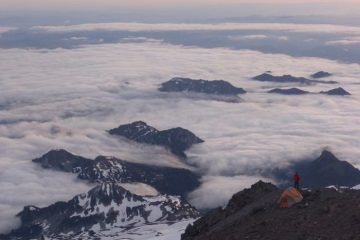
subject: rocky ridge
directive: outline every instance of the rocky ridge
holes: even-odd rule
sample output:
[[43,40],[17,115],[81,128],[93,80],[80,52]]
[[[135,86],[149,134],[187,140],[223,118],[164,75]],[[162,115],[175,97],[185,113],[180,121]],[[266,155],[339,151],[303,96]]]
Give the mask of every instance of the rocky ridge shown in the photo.
[[76,196],[68,202],[58,202],[47,207],[39,208],[35,206],[27,206],[17,215],[21,220],[21,227],[8,234],[0,239],[42,239],[46,238],[57,239],[73,239],[80,234],[87,239],[96,239],[97,234],[108,229],[117,229],[117,234],[121,234],[121,230],[131,229],[137,226],[162,223],[172,223],[187,219],[192,219],[197,218],[199,214],[196,209],[189,204],[182,198],[165,195],[161,195],[153,197],[144,197],[133,194],[114,183],[104,183],[92,189],[87,193]]
[[139,143],[143,143],[163,146],[170,150],[173,154],[181,158],[187,158],[185,151],[193,145],[205,142],[189,130],[179,127],[160,131],[148,125],[142,121],[137,121],[132,123],[123,125],[108,131],[111,135],[115,135],[124,137],[128,139]]
[[111,157],[100,156],[93,160],[74,155],[71,153],[61,149],[59,150],[52,150],[45,154],[39,158],[33,160],[33,162],[39,164],[44,168],[76,174],[78,178],[92,182],[99,182],[97,183],[109,182],[130,183],[139,182],[147,184],[153,187],[161,193],[173,195],[182,195],[182,196],[198,187],[200,184],[199,176],[195,173],[187,169],[167,167],[153,166],[142,164],[129,162]]
[[359,239],[360,233],[360,191],[352,190],[337,191],[334,189],[314,189],[301,191],[304,198],[303,201],[287,209],[280,209],[278,206],[278,200],[282,191],[270,183],[265,183],[260,181],[252,186],[234,195],[225,208],[219,208],[207,214],[190,225],[187,228],[181,239],[184,240],[241,240],[245,239],[258,240],[298,239],[305,240],[317,240],[321,239],[334,240],[342,240]]

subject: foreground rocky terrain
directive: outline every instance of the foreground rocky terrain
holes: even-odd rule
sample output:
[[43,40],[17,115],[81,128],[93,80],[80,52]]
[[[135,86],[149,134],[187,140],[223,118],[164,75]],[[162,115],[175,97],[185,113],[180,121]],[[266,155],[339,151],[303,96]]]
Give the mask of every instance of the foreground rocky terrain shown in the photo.
[[338,191],[334,189],[316,189],[302,190],[303,201],[287,209],[280,209],[278,206],[278,200],[282,191],[270,183],[265,183],[260,181],[252,186],[234,195],[225,208],[219,208],[207,214],[187,227],[186,231],[182,236],[181,240],[241,240],[245,239],[258,240],[272,240],[287,239],[310,240],[356,240],[360,239],[360,191],[354,190],[348,190]]

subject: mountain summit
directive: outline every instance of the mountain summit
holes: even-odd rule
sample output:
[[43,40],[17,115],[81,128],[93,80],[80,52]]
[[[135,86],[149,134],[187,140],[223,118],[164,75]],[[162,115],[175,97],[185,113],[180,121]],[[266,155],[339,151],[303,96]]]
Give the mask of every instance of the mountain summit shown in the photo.
[[294,167],[299,173],[302,176],[301,185],[305,187],[326,187],[332,185],[353,187],[354,186],[360,184],[360,170],[356,168],[349,163],[348,162],[339,160],[334,154],[329,151],[324,150],[318,158],[312,161],[308,162],[301,162],[295,165]]
[[179,127],[166,130],[160,131],[148,125],[142,121],[137,121],[129,124],[121,125],[117,128],[109,130],[109,134],[121,136],[139,143],[143,143],[164,146],[170,150],[174,154],[182,158],[186,158],[185,151],[191,147],[192,145],[197,144],[204,142],[203,140],[198,137],[190,131],[186,129]]
[[323,150],[320,156],[313,160],[304,160],[299,162],[293,163],[288,167],[283,169],[277,169],[273,171],[273,176],[268,177],[273,177],[279,181],[281,186],[292,184],[292,176],[296,170],[300,174],[301,178],[300,186],[304,187],[308,187],[312,188],[319,187],[325,187],[333,185],[340,186],[352,187],[360,184],[360,170],[351,165],[349,162],[339,160],[334,154],[327,150]]
[[184,78],[176,77],[166,82],[161,84],[160,91],[167,92],[194,92],[210,94],[221,95],[234,95],[247,93],[243,88],[238,88],[227,82],[223,80],[215,80],[211,81],[200,79],[196,79]]
[[97,239],[96,237],[103,232],[110,231],[113,237],[120,236],[122,231],[139,226],[152,224],[177,222],[186,219],[193,219],[198,217],[199,213],[183,199],[166,195],[161,195],[154,197],[144,197],[133,194],[114,183],[103,183],[84,194],[78,195],[67,202],[58,202],[47,207],[41,208],[33,206],[27,206],[18,215],[21,220],[21,227],[1,239],[39,239],[43,238],[60,239]]
[[270,82],[287,83],[291,83],[310,84],[322,83],[325,84],[334,84],[338,83],[335,81],[331,81],[315,80],[309,79],[302,77],[295,77],[291,75],[274,76],[268,73],[263,73],[263,74],[256,76],[251,79],[264,82]]

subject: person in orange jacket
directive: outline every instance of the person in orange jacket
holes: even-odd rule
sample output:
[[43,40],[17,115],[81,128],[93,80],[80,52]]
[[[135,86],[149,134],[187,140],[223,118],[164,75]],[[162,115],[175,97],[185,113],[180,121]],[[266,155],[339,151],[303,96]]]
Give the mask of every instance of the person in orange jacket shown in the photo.
[[294,188],[298,189],[299,190],[300,177],[298,173],[299,172],[295,172],[295,175],[293,177],[294,184]]

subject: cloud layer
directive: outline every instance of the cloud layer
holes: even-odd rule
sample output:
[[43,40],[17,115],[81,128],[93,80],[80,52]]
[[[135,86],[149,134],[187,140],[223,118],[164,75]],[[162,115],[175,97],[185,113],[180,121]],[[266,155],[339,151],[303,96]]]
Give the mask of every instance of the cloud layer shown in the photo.
[[[359,87],[360,66],[356,64],[344,64],[317,58],[295,58],[284,55],[264,54],[255,51],[186,47],[146,41],[145,42],[95,45],[74,49],[0,49],[0,80],[2,87],[0,91],[0,150],[2,154],[0,162],[0,231],[9,228],[9,219],[26,204],[44,205],[55,201],[69,199],[77,193],[85,191],[91,187],[77,182],[71,176],[37,168],[29,161],[54,148],[64,148],[76,154],[92,158],[101,154],[143,163],[185,167],[176,158],[160,147],[141,145],[108,135],[105,130],[137,120],[143,120],[160,130],[179,126],[189,129],[206,141],[188,150],[189,161],[197,163],[205,176],[203,186],[190,196],[192,201],[197,206],[203,205],[209,207],[223,204],[226,199],[217,197],[209,190],[214,186],[230,185],[223,189],[218,186],[218,195],[228,196],[256,180],[260,170],[287,164],[287,161],[315,157],[323,147],[328,147],[343,160],[347,160],[360,167],[359,154],[360,134]],[[322,95],[296,96],[284,96],[264,93],[272,87],[290,86],[253,81],[249,78],[271,69],[274,75],[291,73],[296,76],[307,76],[319,70],[332,72],[336,81],[353,94],[349,97],[334,97]],[[248,92],[241,103],[230,103],[182,97],[178,95],[157,92],[159,84],[176,76],[209,79],[224,79],[236,86],[245,88]],[[336,85],[301,86],[306,90],[313,91],[327,90]]]
[[34,30],[39,30],[51,32],[67,32],[90,31],[104,30],[111,31],[128,31],[132,32],[147,31],[217,31],[245,30],[269,30],[301,32],[328,33],[338,33],[354,35],[360,35],[360,27],[325,24],[301,24],[279,23],[232,23],[210,24],[180,23],[139,23],[117,22],[112,23],[94,23],[74,25],[54,26],[35,26],[31,28]]

